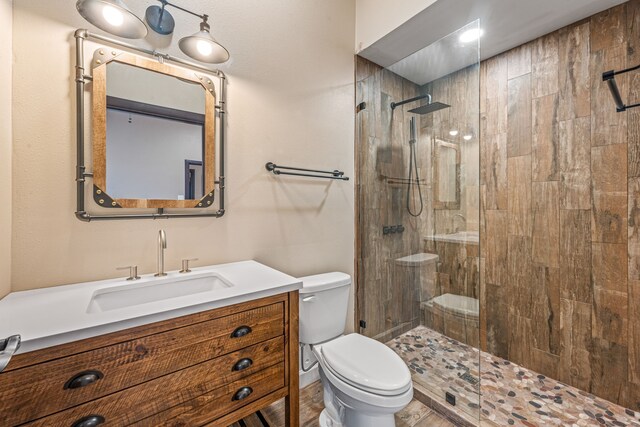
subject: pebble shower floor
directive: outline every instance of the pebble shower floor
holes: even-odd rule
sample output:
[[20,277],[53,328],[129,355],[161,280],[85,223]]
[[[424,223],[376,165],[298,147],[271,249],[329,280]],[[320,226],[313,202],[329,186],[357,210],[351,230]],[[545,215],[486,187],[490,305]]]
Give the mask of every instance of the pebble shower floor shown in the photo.
[[410,368],[414,382],[436,392],[444,401],[444,393],[448,391],[457,396],[457,409],[462,410],[475,419],[481,418],[482,426],[549,426],[627,426],[640,427],[640,414],[519,366],[515,364],[449,338],[422,325],[386,343],[403,358]]

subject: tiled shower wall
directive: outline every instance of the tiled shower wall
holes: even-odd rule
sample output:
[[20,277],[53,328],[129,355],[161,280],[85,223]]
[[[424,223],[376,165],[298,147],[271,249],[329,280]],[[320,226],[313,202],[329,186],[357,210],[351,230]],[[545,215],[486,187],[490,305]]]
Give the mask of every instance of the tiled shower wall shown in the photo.
[[[482,62],[481,69],[481,190],[483,202],[481,225],[481,262],[484,279],[481,306],[484,323],[480,342],[489,352],[629,408],[640,409],[640,108],[617,114],[611,95],[601,77],[604,71],[640,65],[640,0],[631,1]],[[627,103],[640,102],[640,72],[616,77],[623,98]]]

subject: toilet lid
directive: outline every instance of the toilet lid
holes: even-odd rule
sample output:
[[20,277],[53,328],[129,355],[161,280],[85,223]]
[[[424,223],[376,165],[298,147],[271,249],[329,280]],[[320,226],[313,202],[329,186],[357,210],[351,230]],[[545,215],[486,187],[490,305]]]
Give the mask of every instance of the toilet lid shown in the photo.
[[349,384],[362,390],[381,395],[399,395],[411,387],[411,377],[409,369],[401,358],[391,349],[385,345],[373,339],[354,333],[333,340],[322,345],[321,351],[327,365],[333,373]]

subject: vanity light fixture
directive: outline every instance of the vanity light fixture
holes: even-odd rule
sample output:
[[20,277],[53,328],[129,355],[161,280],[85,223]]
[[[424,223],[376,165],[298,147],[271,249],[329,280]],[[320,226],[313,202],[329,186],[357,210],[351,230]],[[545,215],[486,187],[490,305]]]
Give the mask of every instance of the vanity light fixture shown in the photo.
[[135,39],[142,38],[147,35],[147,28],[142,20],[137,17],[126,5],[122,0],[77,0],[76,7],[79,14],[89,22],[99,28],[110,33],[124,38]]
[[454,137],[458,135],[458,130],[453,129],[449,131],[449,135]]
[[203,20],[200,24],[200,31],[190,36],[182,38],[179,42],[179,46],[182,52],[194,59],[202,62],[211,63],[221,63],[225,62],[229,59],[230,55],[228,51],[214,39],[210,33],[210,27],[207,22],[208,16],[203,14],[202,18]]
[[146,22],[154,31],[160,34],[167,35],[173,32],[175,25],[172,15],[166,10],[166,6],[170,6],[199,18],[203,21],[200,24],[200,31],[190,36],[182,38],[179,42],[179,47],[182,52],[193,59],[207,63],[222,63],[227,61],[230,56],[228,51],[214,39],[210,33],[210,26],[208,23],[208,15],[204,14],[200,15],[189,10],[171,3],[166,0],[158,0],[161,6],[154,5],[147,8],[145,15]]
[[463,137],[464,140],[466,141],[470,141],[473,137],[473,135],[471,134],[465,134]]
[[[201,62],[216,64],[226,62],[230,57],[230,53],[211,36],[208,20],[209,16],[205,14],[201,15],[165,0],[157,0],[161,5],[153,5],[147,8],[145,15],[146,22],[151,29],[162,36],[172,34],[175,28],[175,19],[165,7],[169,6],[197,17],[201,19],[200,31],[190,36],[182,38],[179,42],[179,47],[181,51],[191,58]],[[147,27],[144,22],[133,13],[126,5],[123,0],[77,0],[76,7],[79,13],[89,22],[101,29],[117,36],[134,39],[146,37],[147,33]]]

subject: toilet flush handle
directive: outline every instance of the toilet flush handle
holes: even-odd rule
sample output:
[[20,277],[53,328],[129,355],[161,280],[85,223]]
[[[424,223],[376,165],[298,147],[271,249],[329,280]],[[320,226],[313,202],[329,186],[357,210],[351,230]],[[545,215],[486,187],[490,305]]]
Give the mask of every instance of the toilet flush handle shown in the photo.
[[315,299],[315,295],[309,295],[311,296],[304,297],[302,298],[302,302],[313,302]]

